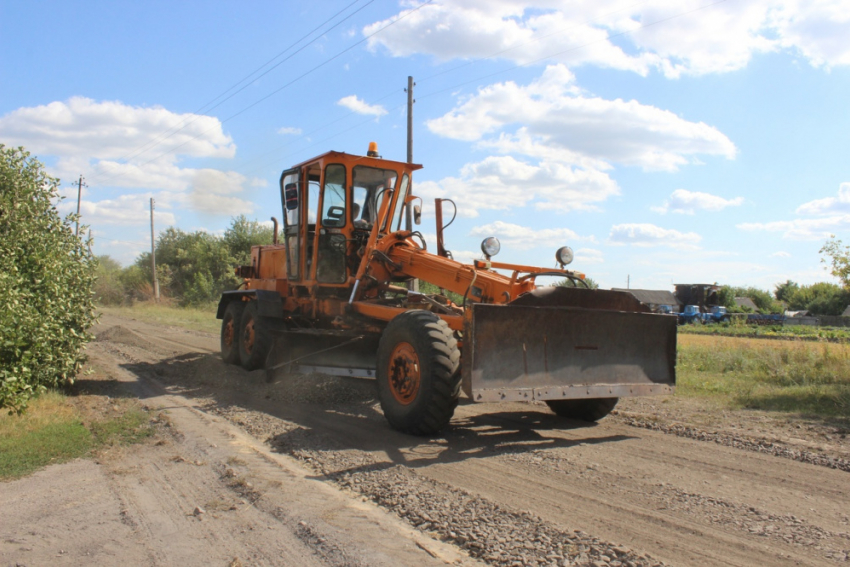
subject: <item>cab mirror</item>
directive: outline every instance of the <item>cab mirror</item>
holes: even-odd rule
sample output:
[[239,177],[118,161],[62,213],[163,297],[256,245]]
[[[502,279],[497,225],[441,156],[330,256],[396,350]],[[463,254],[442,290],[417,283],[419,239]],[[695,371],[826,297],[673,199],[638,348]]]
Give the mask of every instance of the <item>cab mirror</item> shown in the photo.
[[417,225],[421,224],[421,213],[422,213],[420,204],[417,204],[413,206],[413,219],[415,224]]

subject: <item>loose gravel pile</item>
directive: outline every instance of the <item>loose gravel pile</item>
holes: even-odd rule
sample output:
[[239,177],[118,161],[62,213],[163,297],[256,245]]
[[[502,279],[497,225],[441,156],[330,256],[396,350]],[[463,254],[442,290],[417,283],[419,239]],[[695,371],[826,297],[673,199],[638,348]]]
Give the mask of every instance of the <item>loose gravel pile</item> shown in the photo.
[[627,548],[613,545],[580,531],[568,532],[559,529],[530,513],[511,510],[489,501],[433,480],[421,477],[407,467],[395,466],[389,469],[354,473],[345,472],[330,476],[339,485],[366,496],[379,505],[392,511],[420,530],[434,537],[457,545],[473,556],[493,565],[517,567],[550,565],[563,566],[577,565],[598,567],[605,566],[614,567],[659,566],[664,564],[647,555],[640,555]]
[[712,523],[726,527],[731,526],[754,535],[791,544],[812,547],[822,552],[825,557],[839,561],[850,561],[850,532],[832,532],[811,524],[794,515],[780,515],[772,514],[754,507],[732,502],[719,498],[686,492],[676,488],[661,484],[658,491],[665,493],[659,496],[665,500],[669,508],[693,513],[706,518]]
[[616,416],[622,422],[634,427],[642,428],[697,440],[713,442],[734,448],[767,454],[834,469],[850,472],[850,460],[803,450],[795,449],[780,443],[715,432],[710,432],[679,424],[667,424],[626,415],[621,413]]

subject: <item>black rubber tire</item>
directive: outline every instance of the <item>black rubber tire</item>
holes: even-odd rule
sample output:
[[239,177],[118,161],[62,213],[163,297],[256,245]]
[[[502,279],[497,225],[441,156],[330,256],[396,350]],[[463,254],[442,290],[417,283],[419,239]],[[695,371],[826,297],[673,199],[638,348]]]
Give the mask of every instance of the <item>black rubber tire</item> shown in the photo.
[[240,301],[233,301],[228,304],[223,317],[222,322],[220,342],[222,360],[228,364],[238,364],[240,360],[239,346],[240,338],[241,319],[244,308],[244,304]]
[[615,407],[619,398],[599,398],[597,399],[584,399],[550,400],[545,402],[553,412],[561,417],[584,420],[584,421],[595,422],[600,420],[609,414]]
[[[239,353],[241,365],[247,370],[254,370],[264,367],[271,345],[272,339],[261,319],[258,315],[257,301],[249,301],[245,306],[240,320],[239,341]],[[251,339],[253,334],[253,342]]]
[[[445,322],[431,312],[423,310],[411,310],[396,316],[387,326],[380,339],[377,358],[377,381],[378,395],[384,415],[394,429],[413,435],[430,435],[438,432],[449,423],[457,406],[460,393],[460,353],[452,331]],[[409,403],[401,403],[394,395],[390,377],[391,356],[399,343],[407,343],[412,347],[419,361],[419,385]]]

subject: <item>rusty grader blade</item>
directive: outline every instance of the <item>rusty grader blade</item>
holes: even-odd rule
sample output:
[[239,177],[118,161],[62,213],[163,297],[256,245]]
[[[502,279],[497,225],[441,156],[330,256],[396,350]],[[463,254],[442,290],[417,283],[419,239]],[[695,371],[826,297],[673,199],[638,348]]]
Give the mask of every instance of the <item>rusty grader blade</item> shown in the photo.
[[629,293],[623,292],[569,288],[546,288],[524,295],[508,305],[475,304],[465,332],[463,382],[465,392],[475,401],[544,400],[622,397],[671,393],[675,384],[676,338],[676,317],[652,313]]

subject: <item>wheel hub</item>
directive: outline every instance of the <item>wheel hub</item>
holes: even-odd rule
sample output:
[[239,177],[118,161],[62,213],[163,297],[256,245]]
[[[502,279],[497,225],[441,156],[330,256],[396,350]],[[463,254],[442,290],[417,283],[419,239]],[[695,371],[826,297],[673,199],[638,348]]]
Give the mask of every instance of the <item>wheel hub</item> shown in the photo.
[[419,358],[413,346],[405,342],[401,342],[394,348],[389,360],[388,377],[390,389],[396,401],[404,405],[408,405],[414,401],[418,393],[421,380]]

